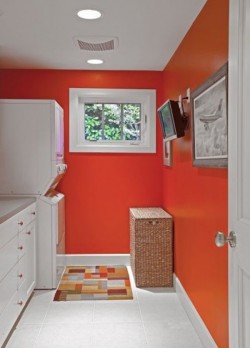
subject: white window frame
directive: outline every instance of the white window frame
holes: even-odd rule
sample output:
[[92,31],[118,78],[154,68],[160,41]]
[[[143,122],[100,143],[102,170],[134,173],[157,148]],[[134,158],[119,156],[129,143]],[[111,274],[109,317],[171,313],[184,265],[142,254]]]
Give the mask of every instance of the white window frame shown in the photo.
[[[70,139],[69,152],[103,152],[126,153],[156,153],[156,91],[148,89],[109,89],[69,88],[69,100],[70,104],[69,113],[69,123]],[[89,141],[84,139],[84,114],[80,106],[85,103],[141,103],[141,140],[139,141],[124,140],[116,141],[101,140],[95,141]]]

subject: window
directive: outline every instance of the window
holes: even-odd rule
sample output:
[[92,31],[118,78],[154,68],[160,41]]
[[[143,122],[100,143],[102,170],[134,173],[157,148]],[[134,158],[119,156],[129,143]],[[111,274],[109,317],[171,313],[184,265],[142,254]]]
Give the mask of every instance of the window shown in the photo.
[[123,140],[141,140],[141,104],[123,103],[85,103],[84,108],[84,139],[93,141],[102,140],[118,141]]
[[72,88],[70,91],[70,152],[132,152],[151,153],[155,152],[155,122],[156,115],[155,90],[104,89],[84,89]]

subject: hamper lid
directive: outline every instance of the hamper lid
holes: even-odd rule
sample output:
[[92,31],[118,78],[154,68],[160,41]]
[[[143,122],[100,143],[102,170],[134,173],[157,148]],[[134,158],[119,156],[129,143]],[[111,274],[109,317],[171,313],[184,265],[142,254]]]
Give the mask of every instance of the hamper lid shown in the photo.
[[135,218],[142,219],[148,219],[146,218],[152,219],[157,218],[155,219],[164,218],[171,218],[173,217],[161,208],[155,207],[149,207],[147,208],[130,208],[130,212]]

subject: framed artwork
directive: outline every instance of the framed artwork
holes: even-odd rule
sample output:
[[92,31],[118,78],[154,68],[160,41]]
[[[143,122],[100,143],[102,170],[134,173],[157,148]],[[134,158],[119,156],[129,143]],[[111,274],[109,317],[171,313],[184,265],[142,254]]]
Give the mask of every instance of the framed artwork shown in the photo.
[[164,165],[168,166],[172,166],[172,146],[171,141],[169,141],[163,140],[163,161]]
[[192,92],[191,98],[192,106],[193,141],[193,165],[201,167],[227,167],[228,161],[228,128],[227,95],[227,78],[228,64],[225,64],[210,78],[202,85]]

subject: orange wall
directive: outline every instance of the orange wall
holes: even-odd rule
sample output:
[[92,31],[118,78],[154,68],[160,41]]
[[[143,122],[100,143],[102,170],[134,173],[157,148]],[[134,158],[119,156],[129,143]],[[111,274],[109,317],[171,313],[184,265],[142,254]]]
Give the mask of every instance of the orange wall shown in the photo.
[[[219,230],[227,232],[227,220],[228,210],[227,206],[228,190],[227,169],[213,169],[192,167],[192,133],[191,126],[185,137],[172,142],[173,146],[173,164],[172,168],[164,167],[163,171],[163,207],[174,215],[175,227],[175,272],[204,321],[219,347],[224,348],[228,347],[228,304],[227,271],[227,247],[219,249],[214,246],[214,234]],[[178,99],[179,94],[186,95],[186,89],[190,87],[191,91],[195,89],[221,67],[228,59],[228,0],[209,0],[205,6],[182,42],[164,71],[164,89],[163,93],[164,99]],[[190,115],[190,106],[184,102],[185,111]]]
[[134,88],[157,89],[157,98],[161,100],[162,80],[162,72],[156,72],[80,71],[26,70],[0,70],[0,98],[21,98],[54,99],[64,108],[65,116],[65,159],[69,169],[58,189],[66,195],[66,253],[129,253],[129,207],[137,206],[161,206],[162,200],[162,169],[161,144],[158,144],[158,154],[97,154],[69,153],[68,139],[69,127],[69,87],[81,88]]
[[[162,165],[161,135],[158,124],[158,135],[157,154],[146,155],[114,154],[72,154],[68,152],[68,87],[133,88],[157,88],[157,101],[158,105],[168,98],[177,99],[180,94],[184,95],[189,86],[193,91],[227,61],[228,53],[228,0],[209,0],[205,6],[171,60],[163,72],[121,72],[10,70],[0,70],[0,98],[41,98],[56,99],[65,110],[65,135],[66,161],[69,167],[67,174],[59,188],[66,196],[67,253],[129,253],[128,208],[132,206],[162,206],[174,216],[175,226],[175,272],[215,340],[219,348],[228,348],[227,248],[217,249],[214,244],[214,236],[217,230],[227,231],[227,169],[209,169],[192,167],[192,133],[190,128],[184,138],[173,141],[173,166],[169,168]],[[190,106],[185,104],[185,109],[190,115]]]

